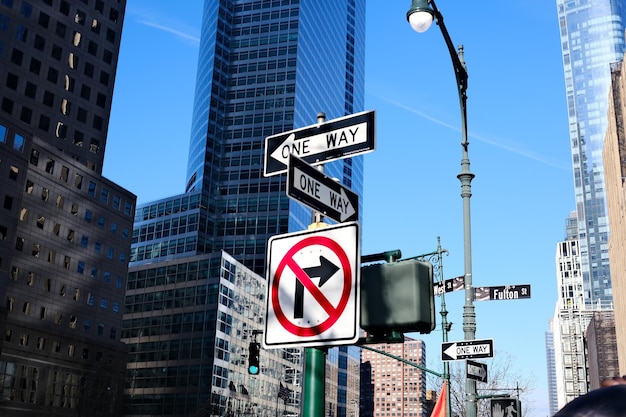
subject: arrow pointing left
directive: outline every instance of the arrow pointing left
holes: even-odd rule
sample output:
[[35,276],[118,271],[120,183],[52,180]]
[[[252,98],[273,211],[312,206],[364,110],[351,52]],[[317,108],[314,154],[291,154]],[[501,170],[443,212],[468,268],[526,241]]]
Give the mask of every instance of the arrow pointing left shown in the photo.
[[[318,285],[321,288],[340,268],[334,264],[323,256],[319,256],[319,265],[302,269],[311,278],[320,278]],[[294,302],[294,318],[303,318],[304,308],[304,286],[300,280],[296,279],[296,284]]]
[[456,352],[456,347],[457,347],[456,343],[452,343],[448,348],[444,350],[445,355],[446,355],[453,359],[451,360],[455,360],[457,359]]

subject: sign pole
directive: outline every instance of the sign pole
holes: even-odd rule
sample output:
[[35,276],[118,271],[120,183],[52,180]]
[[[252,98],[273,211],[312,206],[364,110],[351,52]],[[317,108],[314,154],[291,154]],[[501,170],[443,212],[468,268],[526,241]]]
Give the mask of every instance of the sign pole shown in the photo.
[[324,417],[325,399],[325,374],[327,349],[315,348],[305,348],[305,357],[304,376],[302,417]]
[[[327,350],[321,348],[314,347],[305,349],[304,383],[303,390],[303,417],[324,417],[325,413],[325,405],[326,401],[325,396],[326,364]],[[322,222],[322,218],[321,213],[315,211],[312,215],[312,223],[308,229],[324,228],[326,224]],[[319,125],[324,122],[326,117],[325,113],[321,112],[317,114],[317,121]],[[321,173],[324,170],[323,163],[317,168]]]

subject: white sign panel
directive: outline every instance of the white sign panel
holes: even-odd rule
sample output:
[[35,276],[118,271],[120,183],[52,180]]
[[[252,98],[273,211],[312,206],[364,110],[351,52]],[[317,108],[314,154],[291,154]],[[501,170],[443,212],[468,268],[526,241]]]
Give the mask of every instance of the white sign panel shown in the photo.
[[265,349],[272,348],[354,344],[359,338],[359,322],[360,236],[359,224],[354,222],[331,226],[321,229],[274,236],[269,240],[267,278],[267,305],[263,345]]

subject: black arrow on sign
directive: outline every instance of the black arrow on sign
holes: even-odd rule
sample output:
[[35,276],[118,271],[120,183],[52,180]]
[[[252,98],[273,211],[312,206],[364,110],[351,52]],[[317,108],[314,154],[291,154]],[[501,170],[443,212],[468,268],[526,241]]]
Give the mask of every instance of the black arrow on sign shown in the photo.
[[[340,268],[321,255],[319,258],[320,265],[302,269],[310,278],[320,278],[318,285],[321,288]],[[303,318],[304,302],[303,303],[304,295],[304,286],[300,280],[296,279],[296,285],[294,301],[294,318]]]

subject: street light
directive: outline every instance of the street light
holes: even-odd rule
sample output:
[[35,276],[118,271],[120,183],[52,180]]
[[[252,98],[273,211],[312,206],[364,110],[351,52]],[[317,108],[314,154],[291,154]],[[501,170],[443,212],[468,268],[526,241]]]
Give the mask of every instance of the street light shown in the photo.
[[[407,14],[407,19],[416,32],[423,32],[428,30],[434,18],[441,31],[450,55],[455,73],[461,112],[461,127],[462,137],[461,144],[462,148],[461,171],[457,176],[461,183],[461,195],[463,203],[464,268],[465,292],[465,301],[463,311],[463,328],[465,340],[475,340],[476,319],[473,301],[471,244],[471,217],[470,212],[471,182],[475,175],[470,170],[470,163],[468,153],[468,148],[466,108],[466,93],[468,76],[463,56],[463,46],[459,47],[457,52],[445,27],[443,17],[435,4],[434,0],[412,0],[411,6]],[[466,378],[466,417],[476,417],[477,412],[476,395],[476,381]]]

